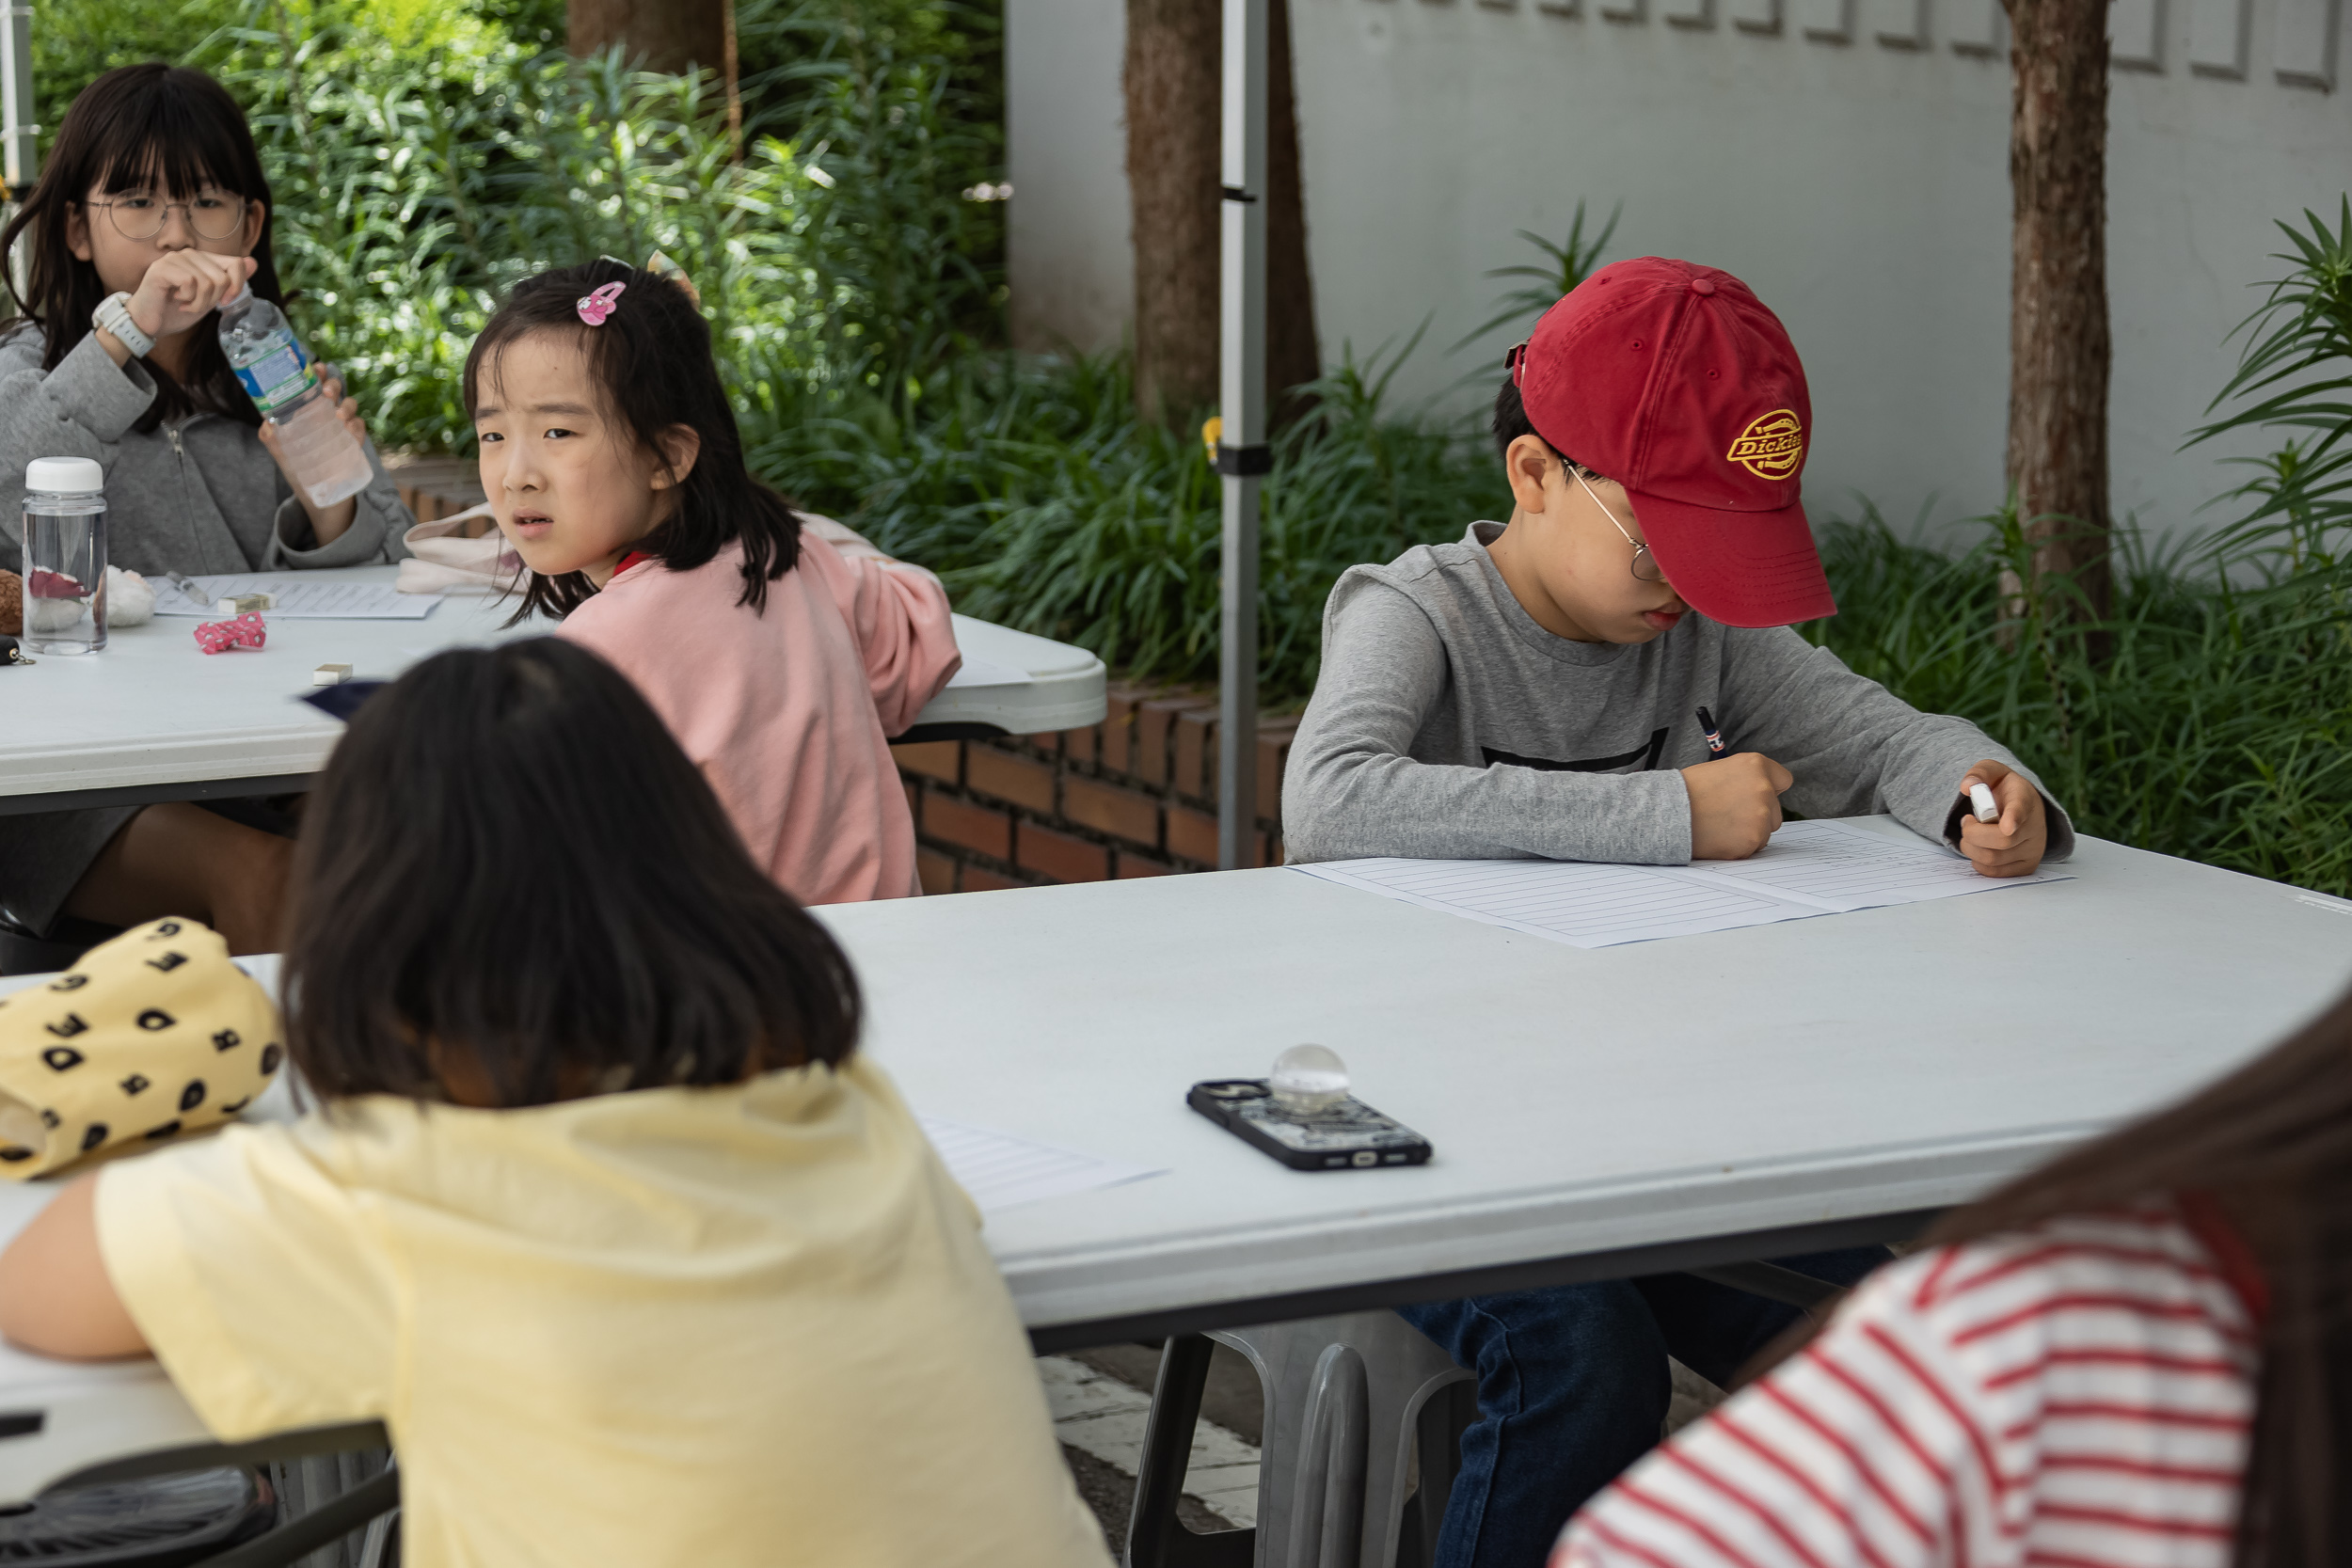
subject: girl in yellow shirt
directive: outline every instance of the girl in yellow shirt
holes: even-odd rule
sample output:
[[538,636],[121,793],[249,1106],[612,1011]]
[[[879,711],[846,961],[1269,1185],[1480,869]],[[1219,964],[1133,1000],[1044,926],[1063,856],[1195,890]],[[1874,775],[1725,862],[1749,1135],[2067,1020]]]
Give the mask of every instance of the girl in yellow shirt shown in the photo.
[[221,1440],[375,1419],[389,1429],[402,1470],[404,1560],[412,1566],[628,1563],[1104,1566],[1103,1538],[1064,1470],[1020,1322],[977,1233],[978,1221],[886,1077],[855,1054],[858,988],[832,938],[752,863],[709,789],[628,682],[582,648],[549,640],[440,655],[364,703],[312,797],[294,869],[283,990],[289,1055],[319,1104],[294,1123],[253,1124],[110,1164],[67,1190],[0,1259],[0,1333],[33,1351],[75,1357],[152,1353]]

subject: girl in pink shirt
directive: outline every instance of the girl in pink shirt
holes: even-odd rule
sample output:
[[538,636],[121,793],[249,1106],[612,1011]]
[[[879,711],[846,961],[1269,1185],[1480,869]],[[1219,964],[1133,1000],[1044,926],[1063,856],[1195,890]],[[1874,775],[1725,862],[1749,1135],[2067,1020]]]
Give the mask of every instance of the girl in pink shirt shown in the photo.
[[520,615],[542,610],[564,620],[560,635],[596,652],[630,678],[709,782],[755,860],[784,889],[807,905],[915,895],[914,821],[887,748],[960,666],[945,591],[931,573],[890,559],[830,519],[804,517],[750,474],[710,347],[709,330],[689,291],[667,277],[605,261],[547,272],[519,285],[473,344],[463,387],[481,443],[481,475],[499,526],[530,570]]

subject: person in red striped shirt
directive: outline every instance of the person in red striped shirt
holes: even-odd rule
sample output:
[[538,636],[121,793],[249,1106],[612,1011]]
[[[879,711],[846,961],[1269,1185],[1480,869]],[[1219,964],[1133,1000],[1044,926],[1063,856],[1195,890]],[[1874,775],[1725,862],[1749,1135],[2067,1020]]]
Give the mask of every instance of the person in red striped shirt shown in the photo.
[[2352,1560],[2352,996],[2280,1047],[2177,1106],[2096,1141],[1942,1222],[1918,1250],[1853,1290],[1803,1347],[1645,1459],[1568,1522],[1551,1568],[2309,1568]]

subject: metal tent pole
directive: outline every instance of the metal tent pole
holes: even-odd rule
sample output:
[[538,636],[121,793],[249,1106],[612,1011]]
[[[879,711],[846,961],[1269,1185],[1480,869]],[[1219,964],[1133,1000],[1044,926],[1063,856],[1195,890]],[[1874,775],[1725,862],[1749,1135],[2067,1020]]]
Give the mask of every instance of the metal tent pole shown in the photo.
[[[29,0],[6,0],[0,10],[0,174],[4,174],[7,190],[6,215],[12,217],[38,177],[38,125],[28,122],[35,106],[32,79],[31,10]],[[9,283],[19,300],[27,295],[31,243],[17,245],[5,260]]]
[[1222,34],[1222,156],[1219,471],[1223,475],[1218,862],[1223,870],[1256,864],[1256,753],[1260,483],[1271,466],[1264,428],[1265,182],[1267,160],[1268,0],[1224,0]]
[[5,175],[11,201],[20,201],[38,175],[38,126],[28,122],[34,108],[31,48],[31,8],[28,0],[11,0],[5,6],[5,27],[0,27],[0,95],[6,98],[0,108],[0,119],[4,119]]
[[0,93],[8,97],[8,103],[0,103],[0,119],[8,119],[8,126],[0,131],[8,144],[8,192],[12,202],[19,202],[40,169],[40,127],[27,121],[33,110],[33,8],[27,0],[11,0],[8,8],[8,25],[0,29]]

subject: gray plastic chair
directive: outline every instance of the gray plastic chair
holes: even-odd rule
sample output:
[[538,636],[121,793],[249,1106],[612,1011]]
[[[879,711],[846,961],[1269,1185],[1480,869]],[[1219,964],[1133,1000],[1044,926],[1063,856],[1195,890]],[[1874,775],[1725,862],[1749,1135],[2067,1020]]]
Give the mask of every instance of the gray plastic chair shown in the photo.
[[[1422,1568],[1431,1561],[1458,1462],[1460,1437],[1476,1418],[1474,1375],[1391,1311],[1381,1310],[1173,1337],[1167,1341],[1145,1437],[1125,1556],[1126,1568]],[[1176,1516],[1214,1340],[1227,1344],[1249,1358],[1264,1388],[1265,1415],[1256,1529],[1197,1535]],[[1817,1313],[1841,1293],[1836,1287],[1760,1259],[1688,1270],[1714,1282]]]
[[[1125,1558],[1129,1568],[1417,1568],[1429,1561],[1457,1464],[1459,1437],[1475,1418],[1473,1376],[1391,1311],[1378,1311],[1222,1330],[1168,1340],[1146,1436]],[[1263,1386],[1265,1417],[1256,1528],[1203,1535],[1188,1530],[1175,1515],[1208,1367],[1211,1340],[1228,1344],[1250,1360]]]

